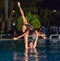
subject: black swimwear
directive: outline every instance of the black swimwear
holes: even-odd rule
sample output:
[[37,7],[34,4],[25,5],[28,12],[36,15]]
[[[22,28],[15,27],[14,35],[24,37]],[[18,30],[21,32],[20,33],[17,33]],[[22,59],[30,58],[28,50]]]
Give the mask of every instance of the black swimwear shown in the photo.
[[28,43],[30,41],[34,43],[35,39],[36,39],[36,35],[35,30],[31,31],[29,33],[28,40],[29,38]]
[[[31,38],[31,40],[29,41],[33,42],[34,42],[34,41],[36,38],[36,36],[34,28],[29,24],[23,24],[26,26],[27,30],[25,32],[29,30],[29,34],[28,38]],[[32,28],[32,30],[29,29]],[[33,36],[33,34],[34,34],[34,35]]]
[[29,29],[32,28],[33,30],[33,27],[29,24],[24,24],[28,30]]

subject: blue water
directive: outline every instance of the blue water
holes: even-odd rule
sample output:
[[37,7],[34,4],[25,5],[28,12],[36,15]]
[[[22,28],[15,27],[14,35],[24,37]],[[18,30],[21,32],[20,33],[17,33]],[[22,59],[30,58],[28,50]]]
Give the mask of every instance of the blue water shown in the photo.
[[28,50],[28,51],[24,49],[24,47],[20,41],[19,42],[7,41],[1,41],[0,44],[0,61],[60,61],[60,42],[59,41],[55,43],[51,43],[47,41],[48,42],[40,43],[40,46],[39,44],[37,48],[32,50]]

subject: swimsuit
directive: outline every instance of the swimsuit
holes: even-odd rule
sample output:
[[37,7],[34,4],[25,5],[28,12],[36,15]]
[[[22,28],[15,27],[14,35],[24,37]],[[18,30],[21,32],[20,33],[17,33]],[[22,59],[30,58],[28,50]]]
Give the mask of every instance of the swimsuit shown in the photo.
[[29,29],[32,28],[33,30],[33,27],[29,24],[24,24],[28,30]]
[[[30,30],[29,31],[28,39],[31,39],[27,41],[35,42],[34,41],[36,38],[36,36],[34,28],[29,24],[23,24],[26,26],[27,30],[26,31]],[[32,28],[32,30],[29,29]]]
[[34,42],[36,38],[35,30],[34,32],[30,31],[28,37],[29,40],[28,41]]

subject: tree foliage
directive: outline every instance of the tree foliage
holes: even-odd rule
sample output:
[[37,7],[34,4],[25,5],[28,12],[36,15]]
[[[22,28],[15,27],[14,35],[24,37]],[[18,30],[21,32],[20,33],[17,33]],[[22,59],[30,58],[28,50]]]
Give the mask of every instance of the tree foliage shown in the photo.
[[40,28],[41,24],[39,20],[39,16],[35,14],[31,14],[31,12],[27,12],[26,14],[26,18],[31,25],[35,28],[37,29]]
[[[31,12],[27,12],[26,14],[26,18],[29,24],[30,24],[35,28],[37,29],[40,28],[41,24],[39,20],[39,19],[38,15],[34,14],[31,14]],[[22,19],[21,17],[18,17],[16,25],[16,29],[17,27],[18,31],[21,31],[22,27],[23,24]]]

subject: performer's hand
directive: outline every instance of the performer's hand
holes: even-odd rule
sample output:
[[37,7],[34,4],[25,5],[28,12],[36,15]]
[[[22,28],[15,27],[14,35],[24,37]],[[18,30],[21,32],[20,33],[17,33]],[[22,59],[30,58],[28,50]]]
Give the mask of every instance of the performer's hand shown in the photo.
[[13,40],[17,40],[16,36],[15,38],[14,36]]
[[18,6],[20,9],[20,2],[18,2]]
[[47,39],[47,37],[43,37],[43,39]]

